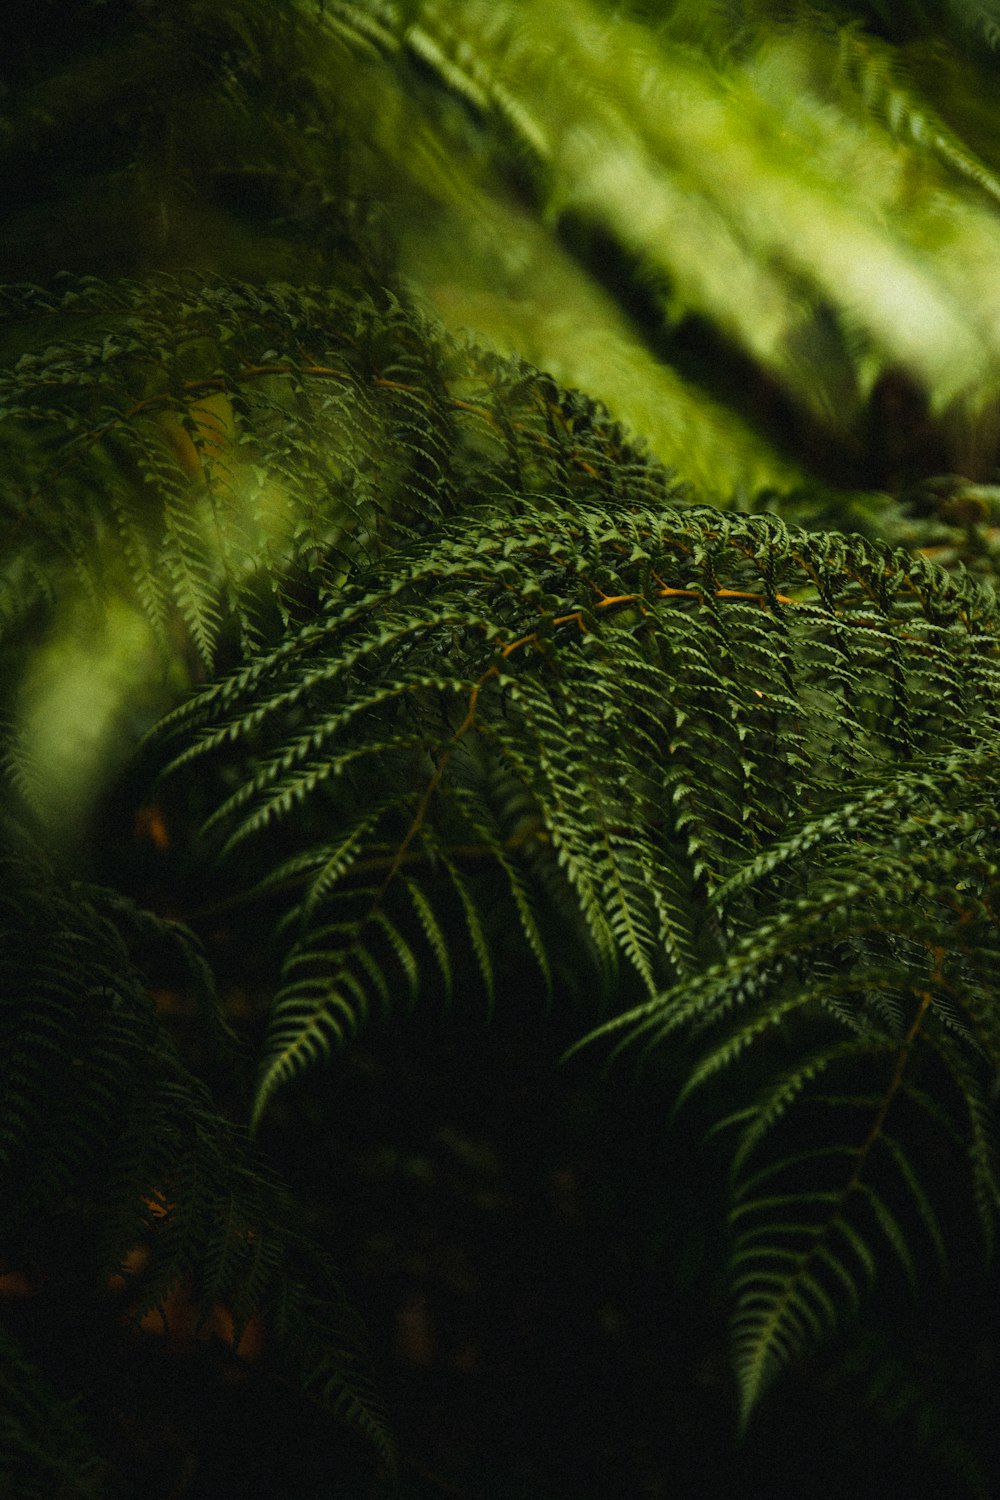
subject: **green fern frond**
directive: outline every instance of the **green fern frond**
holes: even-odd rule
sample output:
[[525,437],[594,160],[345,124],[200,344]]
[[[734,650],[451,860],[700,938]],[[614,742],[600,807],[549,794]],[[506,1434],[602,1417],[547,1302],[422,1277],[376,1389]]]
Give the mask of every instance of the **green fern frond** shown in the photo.
[[[467,174],[462,193],[440,190],[434,212],[422,215],[403,253],[443,317],[522,351],[569,383],[587,385],[649,434],[658,452],[719,491],[720,457],[712,479],[702,458],[684,450],[685,409],[672,398],[673,431],[648,410],[640,417],[612,361],[583,363],[566,338],[544,337],[544,309],[509,268],[511,238],[521,244],[520,260],[543,284],[558,277],[561,303],[579,296],[571,275],[547,261],[524,215],[521,223],[508,205],[510,162],[586,263],[589,243],[613,245],[637,291],[671,330],[693,315],[707,318],[811,411],[825,430],[856,422],[878,378],[904,367],[941,412],[955,399],[975,407],[995,379],[996,350],[962,317],[955,291],[974,282],[991,307],[996,297],[981,273],[986,245],[997,240],[993,212],[966,189],[996,198],[997,175],[905,78],[905,60],[861,30],[823,17],[810,7],[743,7],[743,28],[727,16],[721,45],[692,39],[687,10],[652,27],[585,0],[507,7],[470,0],[459,6],[422,5],[398,20],[395,37],[385,43],[387,65],[403,72],[410,52],[434,75],[441,96],[426,95],[414,136],[446,140]],[[405,174],[420,175],[418,154],[400,140],[390,147]],[[632,360],[637,385],[650,382],[618,334],[619,363]],[[891,304],[904,295],[909,314],[905,331]],[[801,380],[801,350],[808,349],[810,379]],[[461,126],[454,129],[455,98],[462,99]],[[512,328],[511,300],[519,304],[520,326]]]
[[[606,1028],[653,1046],[688,1033],[703,1053],[689,1073],[680,1098],[719,1084],[732,1067],[752,1076],[766,1038],[781,1038],[795,1059],[757,1090],[755,1102],[715,1125],[740,1130],[732,1161],[734,1181],[734,1350],[744,1421],[779,1371],[840,1323],[839,1302],[857,1303],[859,1282],[874,1280],[881,1245],[915,1278],[912,1225],[918,1223],[939,1261],[946,1257],[945,1212],[934,1200],[914,1142],[929,1132],[958,1150],[988,1245],[993,1240],[1000,1203],[992,1086],[1000,1059],[995,1003],[997,976],[993,907],[1000,869],[992,857],[997,815],[997,767],[990,750],[966,746],[898,773],[870,776],[865,799],[842,798],[826,814],[776,842],[715,892],[713,900],[736,913],[748,887],[757,890],[753,927],[735,940],[725,959]],[[789,1151],[788,1142],[822,1140],[826,1130],[831,1144]],[[830,1040],[809,1045],[816,1028]],[[753,1169],[767,1145],[772,1159]],[[724,1033],[705,1050],[705,1034]],[[864,871],[857,865],[857,848],[865,848]]]
[[[0,754],[8,795],[84,880],[72,884],[4,828],[0,859],[0,1269],[40,1307],[101,1309],[113,1286],[137,1338],[188,1298],[197,1338],[228,1318],[230,1354],[262,1330],[265,1364],[393,1457],[333,1267],[233,1119],[244,1102],[266,1145],[301,1116],[292,1089],[367,1024],[425,1002],[578,1001],[613,1050],[668,1051],[673,1098],[731,1152],[733,1341],[743,1423],[780,1373],[865,1316],[869,1289],[947,1262],[968,1220],[993,1244],[1000,1207],[997,1127],[1000,653],[996,595],[961,570],[998,575],[999,197],[994,4],[617,4],[610,0],[178,0],[170,8],[92,1],[11,47],[0,134],[11,189],[0,294]],[[15,1482],[96,1493],[104,1451],[65,1401],[87,1378],[61,1377],[19,1326],[0,1333],[0,1385],[10,1389]],[[224,1108],[180,1055],[152,999],[161,966],[183,993],[200,1057],[226,1074]],[[120,837],[115,818],[151,768],[166,766],[155,836]],[[207,942],[93,880],[134,865],[134,887],[206,923]],[[253,1099],[216,989],[245,1017],[265,1008]],[[263,975],[229,989],[226,912],[251,928]],[[66,1462],[43,1453],[45,1412]]]
[[[322,1322],[298,1262],[313,1252],[296,1225],[294,1202],[249,1151],[238,1130],[218,1112],[206,1088],[187,1070],[155,1013],[139,958],[150,936],[186,960],[192,989],[203,989],[210,976],[190,937],[98,887],[65,888],[27,847],[4,856],[0,899],[0,1015],[4,1109],[0,1126],[0,1197],[4,1203],[1,1261],[28,1279],[42,1305],[50,1283],[60,1295],[97,1307],[136,1251],[142,1264],[125,1275],[132,1323],[158,1317],[169,1332],[171,1294],[185,1287],[204,1322],[218,1303],[232,1316],[231,1347],[237,1350],[250,1319],[267,1320],[277,1299],[282,1305],[282,1334],[274,1348],[294,1379],[305,1378],[295,1364],[304,1340],[310,1349],[308,1382],[321,1384],[331,1409],[351,1409],[387,1455],[390,1446],[346,1331],[352,1322],[329,1279]],[[31,1429],[14,1414],[14,1453],[30,1458]]]
[[0,1483],[8,1493],[23,1496],[25,1500],[41,1500],[54,1492],[69,1497],[97,1497],[108,1477],[74,1403],[60,1399],[33,1362],[19,1346],[10,1332],[0,1323]]
[[[524,849],[496,837],[477,809],[483,764],[501,766],[531,800],[535,857],[571,896],[600,968],[623,958],[653,995],[666,959],[685,980],[642,1012],[642,1027],[657,1034],[713,1020],[786,982],[788,956],[824,937],[824,953],[865,929],[850,912],[858,902],[884,900],[883,928],[904,944],[888,980],[869,986],[868,1015],[914,972],[913,896],[934,887],[930,875],[887,848],[878,871],[830,870],[807,896],[762,918],[713,970],[697,971],[696,890],[714,890],[726,924],[738,923],[746,871],[793,870],[824,839],[833,856],[847,850],[863,816],[870,839],[898,816],[901,802],[948,778],[894,771],[901,753],[947,756],[956,790],[992,764],[968,746],[995,719],[996,669],[991,599],[905,556],[882,554],[857,540],[804,537],[765,520],[634,508],[618,522],[581,498],[572,512],[539,500],[522,509],[509,494],[500,512],[481,512],[433,542],[394,554],[375,573],[327,600],[326,615],[185,705],[163,725],[176,773],[203,761],[223,765],[235,746],[243,766],[237,788],[220,802],[205,827],[225,830],[228,849],[260,847],[288,820],[336,819],[360,804],[392,813],[345,824],[350,857],[329,866],[326,844],[296,868],[323,870],[323,903],[314,902],[273,1020],[282,1080],[326,1053],[368,1008],[372,982],[384,999],[397,988],[370,946],[380,925],[409,991],[424,984],[424,964],[383,902],[397,877],[421,892],[417,911],[440,968],[443,931],[429,880],[409,859],[420,850],[430,872],[438,849],[456,865],[476,842],[507,872],[508,892],[525,925]],[[729,1063],[785,1013],[823,996],[832,1010],[858,990],[862,953],[840,1003],[827,971],[757,1017],[705,1069]],[[880,792],[780,841],[788,822],[832,799],[831,765],[885,775]],[[984,1047],[996,1046],[984,1014],[963,988],[952,997]],[[916,806],[902,830],[912,844],[923,826]],[[352,868],[380,869],[382,884],[354,881]],[[971,881],[981,870],[974,858],[960,866]],[[534,945],[545,942],[529,917],[525,928]]]
[[1000,201],[1000,179],[964,145],[961,139],[928,105],[915,89],[910,89],[899,75],[899,58],[894,49],[879,43],[857,26],[840,28],[837,35],[838,57],[837,84],[855,92],[867,110],[898,138],[908,139],[918,146],[927,146],[947,166],[970,181],[995,200]]
[[[5,639],[15,649],[38,602],[37,578],[48,577],[56,601],[49,645],[31,663],[22,686],[11,753],[41,787],[39,810],[53,829],[83,822],[114,740],[148,726],[193,678],[205,677],[220,657],[267,642],[308,610],[317,590],[336,590],[351,570],[466,503],[469,496],[561,472],[569,494],[598,466],[603,474],[636,461],[621,435],[590,402],[568,397],[523,367],[445,345],[425,321],[390,298],[364,303],[334,292],[276,289],[164,276],[145,283],[79,283],[61,294],[8,288],[7,318],[32,327],[32,349],[18,344],[0,384],[0,436],[6,461],[0,508],[19,560],[0,581],[0,618],[8,620]],[[46,346],[46,331],[79,319],[78,336]]]

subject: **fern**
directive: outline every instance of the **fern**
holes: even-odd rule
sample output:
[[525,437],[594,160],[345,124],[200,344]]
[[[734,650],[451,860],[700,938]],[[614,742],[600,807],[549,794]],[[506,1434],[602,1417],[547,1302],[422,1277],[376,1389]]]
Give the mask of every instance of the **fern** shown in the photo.
[[[417,850],[432,879],[439,848],[467,849],[475,834],[463,818],[468,756],[486,756],[521,774],[538,807],[537,839],[554,853],[545,877],[570,889],[598,968],[626,961],[652,998],[611,1025],[654,1039],[728,1029],[688,1077],[687,1092],[757,1053],[770,1031],[825,1016],[818,1046],[802,1046],[756,1102],[740,1111],[734,1206],[735,1360],[747,1414],[778,1370],[838,1321],[838,1299],[855,1304],[876,1267],[879,1240],[913,1273],[910,1234],[879,1178],[888,1176],[941,1254],[941,1222],[908,1146],[886,1125],[904,1097],[968,1150],[972,1193],[990,1237],[999,1201],[988,1082],[1000,1052],[990,998],[997,980],[989,935],[997,788],[995,757],[981,749],[998,730],[993,599],[901,556],[703,511],[638,510],[612,523],[605,508],[579,500],[571,513],[541,499],[465,519],[461,531],[393,557],[375,578],[331,601],[324,620],[179,709],[172,728],[190,741],[176,768],[253,739],[238,788],[209,818],[241,852],[289,817],[324,822],[380,784],[386,801],[367,856],[354,828],[351,856],[382,878],[359,882],[345,860],[335,881],[324,849],[314,859],[323,890],[291,913],[298,930],[272,1012],[255,1105],[258,1118],[276,1090],[354,1031],[376,998],[390,1007],[401,982],[414,993],[448,948],[430,886],[418,901],[423,951],[399,928],[398,904],[420,887],[402,872]],[[831,1111],[831,1142],[745,1172],[768,1137],[814,1100]],[[700,893],[717,911],[725,949],[713,966],[711,930],[691,919]],[[948,1088],[913,1087],[918,1049],[949,1078]],[[838,803],[833,768],[871,785],[864,798]],[[511,885],[501,931],[515,921],[519,890]],[[676,982],[664,992],[660,955],[669,955]]]
[[[586,474],[589,430],[608,434],[600,465],[622,464],[621,483],[635,460],[624,439],[585,401],[568,402],[512,365],[446,348],[421,318],[391,301],[367,306],[331,293],[253,288],[166,277],[149,284],[106,286],[92,282],[52,298],[29,288],[8,290],[9,316],[32,319],[42,340],[47,319],[99,317],[99,336],[20,355],[1,387],[9,463],[1,500],[20,561],[0,589],[0,604],[11,642],[39,606],[37,578],[47,577],[58,598],[50,639],[22,688],[21,730],[10,747],[23,778],[42,786],[37,808],[51,826],[76,827],[114,763],[113,742],[153,721],[175,695],[232,651],[262,643],[311,605],[321,560],[323,587],[334,589],[351,568],[464,504],[475,483],[525,483],[556,454],[563,454],[570,487]],[[61,761],[66,735],[91,741],[84,756]],[[96,637],[98,650],[80,654],[79,636]]]
[[[724,1124],[740,1129],[734,1159],[735,1354],[745,1416],[780,1369],[841,1321],[843,1303],[857,1307],[861,1290],[876,1274],[875,1242],[890,1250],[914,1277],[912,1222],[919,1223],[939,1258],[945,1256],[944,1215],[934,1204],[908,1138],[915,1110],[946,1147],[958,1142],[968,1171],[968,1201],[975,1204],[988,1245],[992,1243],[1000,1199],[992,1093],[999,1043],[992,999],[997,981],[991,914],[997,871],[990,852],[995,827],[997,782],[994,758],[974,748],[877,783],[865,804],[843,802],[745,866],[714,898],[722,907],[753,883],[770,898],[755,907],[754,925],[722,963],[614,1024],[656,1043],[693,1027],[695,1036],[723,1031],[689,1075],[685,1095],[750,1057],[774,1030],[790,1039],[794,1058]],[[773,1159],[760,1166],[760,1154],[774,1136]],[[800,1143],[799,1115],[808,1122],[807,1150]],[[828,1119],[829,1145],[821,1145],[823,1115]],[[819,1043],[807,1041],[823,1016]],[[865,870],[857,865],[858,844],[865,849]]]
[[29,1497],[51,1494],[53,1483],[59,1486],[57,1493],[73,1496],[96,1495],[103,1480],[100,1465],[72,1403],[61,1401],[5,1329],[0,1328],[0,1389],[3,1393],[2,1428],[4,1437],[0,1474],[8,1491]]
[[[691,1213],[728,1216],[732,1356],[743,1428],[781,1374],[878,1321],[870,1291],[961,1277],[976,1220],[989,1256],[1000,1206],[996,1113],[998,617],[996,604],[999,329],[994,6],[679,4],[183,0],[166,11],[94,0],[31,49],[13,46],[0,126],[11,192],[0,295],[0,661],[5,821],[1,848],[0,1362],[13,1486],[131,1494],[114,1398],[91,1388],[104,1349],[113,1365],[144,1339],[211,1345],[234,1386],[246,1372],[363,1434],[391,1476],[394,1452],[333,1260],[329,1209],[299,1179],[337,1105],[324,1079],[366,1031],[410,1038],[437,1004],[448,1036],[480,1012],[510,1026],[516,990],[539,997],[583,1054],[634,1055],[729,1165],[727,1203],[705,1196]],[[52,1330],[83,1327],[61,1368]]]
[[[391,1465],[392,1447],[357,1350],[357,1331],[322,1258],[296,1223],[295,1204],[240,1141],[239,1133],[216,1109],[206,1089],[186,1069],[155,1014],[144,977],[129,948],[138,936],[168,942],[179,954],[190,986],[203,986],[208,971],[188,938],[97,887],[62,890],[54,874],[27,851],[4,859],[2,898],[3,1091],[5,1103],[0,1141],[0,1193],[5,1209],[0,1259],[24,1284],[31,1303],[28,1336],[53,1303],[72,1295],[89,1307],[104,1305],[106,1322],[116,1315],[111,1290],[128,1290],[128,1321],[171,1333],[172,1304],[181,1292],[192,1299],[196,1332],[223,1305],[229,1345],[238,1352],[249,1323],[266,1318],[278,1361],[318,1399],[362,1429]],[[85,1494],[99,1458],[66,1412],[65,1481]],[[28,1355],[4,1344],[3,1380],[24,1386],[24,1400],[46,1401],[44,1377]],[[7,1457],[30,1470],[39,1452],[27,1406],[12,1422]]]

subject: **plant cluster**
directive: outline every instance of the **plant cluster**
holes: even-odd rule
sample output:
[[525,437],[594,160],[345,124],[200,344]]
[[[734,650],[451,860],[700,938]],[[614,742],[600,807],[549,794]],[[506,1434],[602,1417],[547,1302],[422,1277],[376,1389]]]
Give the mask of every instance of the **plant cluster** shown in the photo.
[[[989,1258],[1000,1210],[997,1146],[1000,665],[995,576],[1000,370],[996,121],[976,82],[996,79],[994,6],[657,5],[224,1],[94,3],[15,50],[0,115],[11,195],[0,318],[0,639],[4,817],[0,867],[0,1412],[10,1494],[134,1495],[162,1468],[164,1495],[228,1495],[247,1482],[184,1403],[168,1414],[162,1350],[182,1351],[193,1386],[233,1430],[270,1402],[309,1457],[253,1447],[254,1481],[273,1463],[273,1493],[394,1493],[397,1454],[332,1252],[331,1213],[291,1146],[332,1128],[339,1060],[372,1030],[513,1013],[522,990],[559,1015],[574,1069],[650,1095],[708,1139],[724,1169],[703,1183],[706,1211],[723,1219],[735,1423],[745,1428],[785,1371],[878,1345],[873,1403],[918,1413],[917,1438],[971,1495],[989,1492],[982,1437],[959,1443],[917,1374],[867,1326],[873,1286],[959,1284]],[[147,1413],[129,1416],[129,1383],[152,1372]]]

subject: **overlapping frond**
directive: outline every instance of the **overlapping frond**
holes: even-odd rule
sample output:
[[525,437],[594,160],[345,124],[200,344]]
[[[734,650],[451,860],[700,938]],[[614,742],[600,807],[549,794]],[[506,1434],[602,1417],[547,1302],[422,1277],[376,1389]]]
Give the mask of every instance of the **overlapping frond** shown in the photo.
[[[1000,1207],[996,1118],[1000,677],[996,597],[962,570],[997,575],[1000,376],[996,4],[613,4],[608,0],[181,0],[66,13],[67,47],[14,49],[0,123],[12,203],[0,264],[43,281],[0,291],[0,648],[5,776],[54,847],[83,843],[93,805],[142,737],[167,766],[165,796],[207,817],[189,869],[218,854],[230,905],[273,914],[277,963],[251,1118],[364,1026],[429,994],[491,1010],[529,972],[542,995],[604,994],[612,1045],[672,1048],[689,1063],[680,1095],[731,1149],[735,1361],[744,1422],[778,1373],[855,1317],[871,1284],[949,1257],[951,1221],[977,1217],[990,1246]],[[210,1045],[227,1048],[210,959],[185,931],[96,884],[67,885],[5,833],[0,962],[0,1272],[31,1304],[51,1282],[89,1305],[115,1287],[140,1327],[189,1298],[198,1331],[216,1321],[231,1354],[262,1329],[307,1396],[345,1415],[391,1457],[328,1260],[298,1226],[298,1209],[174,1049],[151,1004],[148,951],[171,949]],[[11,1448],[29,1483],[98,1484],[86,1433],[28,1344],[0,1333],[0,1386],[14,1394]],[[39,1449],[45,1410],[66,1462]]]
[[[329,24],[348,38],[354,29],[392,77],[408,83],[407,132],[378,142],[421,205],[404,230],[402,261],[450,326],[466,326],[599,395],[712,498],[740,497],[759,486],[794,487],[794,468],[749,438],[737,397],[721,368],[705,373],[725,347],[750,360],[799,410],[795,422],[827,451],[856,444],[880,381],[908,380],[951,429],[950,443],[963,465],[990,462],[969,435],[997,391],[996,295],[988,270],[996,255],[997,166],[979,148],[989,137],[963,103],[952,58],[962,56],[963,28],[941,19],[952,50],[945,71],[911,49],[906,25],[892,46],[838,8],[763,4],[728,7],[654,6],[639,20],[598,2],[377,6],[358,3],[328,7]],[[600,301],[588,281],[655,327],[656,361]],[[700,421],[691,422],[694,374],[731,404],[727,417],[697,394]],[[581,343],[566,326],[584,317],[589,331]],[[704,338],[706,321],[722,345]],[[534,214],[523,210],[525,183]],[[637,392],[655,392],[657,408]]]
[[318,588],[333,590],[357,567],[499,485],[563,484],[571,494],[597,465],[623,495],[627,486],[669,492],[662,475],[638,465],[636,452],[592,402],[568,395],[519,364],[445,343],[425,320],[387,295],[380,303],[338,293],[210,282],[189,275],[134,283],[74,282],[60,294],[27,287],[7,289],[4,312],[13,332],[8,365],[0,377],[0,433],[4,462],[0,509],[12,559],[0,583],[0,613],[10,651],[23,642],[25,623],[51,613],[48,635],[19,688],[11,755],[50,828],[73,829],[122,752],[190,682],[205,676],[219,659],[250,650],[313,606]]
[[[969,42],[989,33],[988,7],[901,7],[783,4],[615,6],[607,0],[398,5],[377,0],[232,0],[224,6],[186,0],[167,17],[124,5],[121,32],[109,31],[95,4],[89,64],[16,79],[4,126],[16,202],[9,254],[23,276],[37,265],[24,248],[32,235],[61,268],[133,273],[150,266],[202,265],[254,280],[333,283],[367,292],[402,275],[447,323],[593,394],[714,501],[752,505],[765,490],[788,495],[810,477],[854,491],[909,482],[926,460],[982,480],[995,460],[998,345],[995,114],[990,104],[995,56]],[[116,210],[116,244],[86,258],[100,239],[97,203]],[[40,162],[63,192],[58,212],[33,182]],[[121,119],[124,141],[110,154],[95,120]],[[903,422],[907,445],[880,428]]]
[[[833,981],[840,944],[854,945],[868,984],[874,1015],[881,1016],[895,987],[917,984],[910,887],[889,904],[890,876],[924,893],[942,876],[910,851],[930,788],[963,796],[991,771],[976,746],[997,730],[996,626],[990,596],[900,554],[882,554],[855,540],[790,533],[775,522],[632,506],[618,519],[582,496],[572,508],[508,493],[328,599],[324,616],[184,704],[161,730],[180,746],[172,768],[238,762],[238,784],[208,819],[247,869],[278,828],[347,828],[339,842],[296,855],[292,873],[307,891],[283,929],[291,941],[261,1067],[258,1111],[281,1085],[350,1034],[370,1009],[450,978],[448,923],[454,870],[468,867],[465,909],[476,908],[476,867],[503,877],[508,915],[483,908],[465,935],[481,958],[500,932],[520,926],[536,950],[545,946],[528,894],[538,877],[569,892],[597,968],[614,969],[621,958],[650,995],[642,1030],[689,1030],[756,1001],[744,1026],[691,1080],[722,1066],[792,1009],[828,992],[828,1009],[851,1014],[851,981]],[[520,786],[526,822],[484,840],[483,783],[494,767]],[[822,844],[821,878],[772,916],[756,902],[746,936],[748,886],[803,882]],[[980,879],[977,813],[949,811],[963,836],[947,874]],[[994,1049],[981,979],[953,999],[982,1049]],[[881,896],[886,903],[871,954],[855,933],[854,905]],[[789,955],[820,941],[826,958],[789,999]],[[716,968],[703,966],[721,941],[696,913],[712,893],[731,944]],[[834,806],[839,779],[848,774],[873,788],[843,809]],[[858,871],[852,856],[859,843],[886,850],[883,869]],[[838,911],[846,928],[831,941]]]

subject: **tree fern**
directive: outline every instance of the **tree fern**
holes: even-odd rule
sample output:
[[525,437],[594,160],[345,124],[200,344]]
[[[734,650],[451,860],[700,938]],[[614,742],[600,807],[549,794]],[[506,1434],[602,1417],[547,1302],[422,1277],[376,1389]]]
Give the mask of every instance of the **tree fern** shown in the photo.
[[440,1014],[452,1033],[538,994],[592,1067],[600,1046],[633,1057],[729,1164],[728,1201],[703,1210],[728,1217],[732,1355],[743,1427],[781,1373],[866,1330],[873,1287],[964,1285],[969,1224],[992,1246],[998,1213],[996,967],[998,330],[995,6],[650,4],[185,0],[168,10],[48,6],[51,36],[12,48],[0,123],[10,195],[0,321],[3,866],[0,1351],[12,1485],[128,1495],[143,1487],[115,1468],[123,1430],[100,1373],[154,1338],[210,1347],[231,1387],[246,1375],[362,1432],[390,1474],[394,1456],[331,1255],[332,1192],[306,1190],[306,1156],[326,1165],[343,1051]]
[[[838,1320],[838,1299],[856,1303],[886,1247],[912,1271],[911,1232],[880,1182],[887,1175],[939,1250],[941,1224],[909,1145],[886,1126],[904,1098],[968,1151],[973,1196],[990,1235],[998,1203],[989,1085],[1000,1044],[989,999],[996,982],[989,929],[997,771],[988,744],[997,730],[996,621],[991,597],[901,556],[708,512],[637,509],[611,523],[606,508],[579,500],[570,514],[536,496],[528,512],[509,499],[503,515],[466,516],[461,531],[391,558],[379,583],[331,600],[326,620],[189,703],[173,717],[174,731],[194,740],[177,767],[253,738],[238,788],[211,817],[238,849],[290,816],[320,824],[359,799],[361,786],[386,785],[386,818],[367,858],[359,841],[351,852],[372,876],[332,882],[325,849],[315,857],[323,899],[303,902],[262,1061],[256,1106],[351,1032],[376,998],[389,1005],[401,981],[415,990],[445,941],[431,894],[421,896],[422,952],[401,932],[395,906],[418,877],[400,878],[411,853],[423,880],[433,883],[438,847],[467,849],[474,835],[461,817],[467,757],[491,757],[522,774],[538,805],[537,839],[553,852],[545,875],[570,887],[597,966],[625,959],[653,998],[615,1023],[652,1038],[726,1030],[689,1077],[688,1090],[755,1054],[769,1032],[807,1023],[794,1058],[737,1117],[735,1227],[736,1359],[746,1412],[782,1366]],[[830,1111],[831,1144],[756,1165],[761,1143],[814,1100]],[[910,1092],[919,1049],[951,1082]],[[863,799],[838,800],[834,768],[870,786]],[[716,934],[695,916],[700,898],[720,914]],[[611,763],[593,747],[614,744]],[[820,1041],[805,1042],[820,1017]]]

